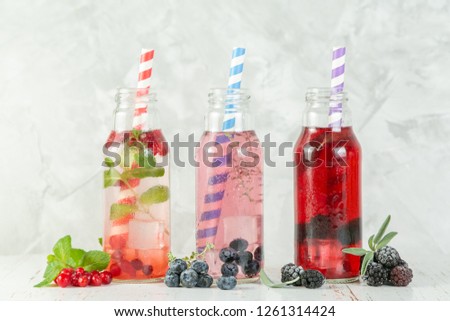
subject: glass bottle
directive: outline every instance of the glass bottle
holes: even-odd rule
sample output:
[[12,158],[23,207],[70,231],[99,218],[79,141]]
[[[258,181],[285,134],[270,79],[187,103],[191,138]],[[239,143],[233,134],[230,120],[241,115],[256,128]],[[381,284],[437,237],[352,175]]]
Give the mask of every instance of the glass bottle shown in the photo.
[[[103,149],[105,159],[103,163],[104,169],[104,183],[105,207],[103,249],[112,256],[109,268],[116,281],[145,281],[149,282],[159,280],[164,277],[168,264],[168,253],[170,249],[170,216],[168,146],[159,126],[159,120],[156,108],[156,93],[144,93],[140,90],[131,88],[122,88],[117,91],[116,100],[117,104],[114,113],[114,126]],[[147,111],[135,118],[136,108]]]
[[[347,105],[347,96],[345,92],[331,96],[330,88],[310,88],[306,94],[306,108],[303,118],[303,128],[295,147],[295,221],[296,225],[295,234],[295,263],[306,269],[319,269],[330,282],[352,282],[358,279],[361,258],[342,253],[343,248],[361,247],[361,148],[352,128],[351,115]],[[342,126],[338,129],[328,128],[328,117],[330,104],[343,104]]]
[[[216,277],[220,277],[222,265],[226,262],[235,263],[238,267],[237,279],[257,280],[262,266],[263,214],[263,168],[262,149],[258,138],[252,126],[249,108],[250,98],[248,91],[241,89],[212,89],[209,94],[209,107],[205,120],[205,128],[196,157],[198,164],[196,175],[196,236],[197,250],[200,254],[209,243],[214,244],[214,249],[206,252],[205,258],[210,267],[210,274]],[[232,121],[235,125],[230,129],[224,130],[224,121]]]

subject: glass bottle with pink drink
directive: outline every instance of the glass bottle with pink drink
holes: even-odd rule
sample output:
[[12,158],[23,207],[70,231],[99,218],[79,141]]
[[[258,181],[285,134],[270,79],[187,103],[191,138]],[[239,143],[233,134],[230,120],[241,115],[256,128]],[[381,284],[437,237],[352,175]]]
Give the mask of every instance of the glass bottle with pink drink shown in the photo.
[[[351,282],[358,279],[360,266],[360,258],[352,255],[344,254],[342,250],[349,247],[361,247],[361,150],[360,145],[353,131],[350,112],[347,105],[347,96],[345,92],[332,93],[329,88],[310,88],[306,94],[306,108],[303,118],[303,128],[295,147],[295,216],[296,228],[295,257],[296,263],[306,269],[319,269],[330,282]],[[341,119],[339,126],[334,128],[329,125],[330,107],[339,106]]]
[[[150,282],[158,280],[164,277],[168,264],[168,253],[170,249],[170,219],[168,146],[159,126],[158,115],[156,107],[156,94],[140,89],[127,89],[123,88],[118,90],[116,97],[117,105],[114,112],[114,127],[110,134],[104,147],[104,182],[105,204],[103,247],[105,251],[111,255],[111,261],[109,269],[113,274],[115,280],[124,281],[142,281]],[[142,109],[147,111],[140,116],[140,124],[136,127],[136,111]]]
[[[247,90],[234,88],[236,89],[214,89],[209,92],[209,108],[205,118],[205,128],[196,157],[198,164],[196,176],[196,240],[198,253],[202,251],[208,243],[214,244],[214,249],[207,252],[205,258],[210,267],[210,273],[215,277],[220,277],[222,268],[225,263],[233,265],[238,271],[237,278],[243,280],[257,280],[263,263],[263,250],[262,246],[263,234],[263,164],[261,144],[252,126],[249,108],[250,96]],[[223,124],[230,120],[234,123],[229,129]]]

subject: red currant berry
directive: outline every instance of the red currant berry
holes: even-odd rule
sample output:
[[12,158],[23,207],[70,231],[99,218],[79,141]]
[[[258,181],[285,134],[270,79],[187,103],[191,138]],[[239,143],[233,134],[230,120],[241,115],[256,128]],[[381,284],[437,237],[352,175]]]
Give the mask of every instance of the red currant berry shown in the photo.
[[75,270],[75,273],[80,274],[84,274],[85,270],[83,269],[85,268],[79,267]]
[[97,270],[93,270],[92,272],[91,270],[91,276],[98,275],[101,273]]
[[68,286],[71,282],[71,277],[69,275],[65,274],[59,274],[57,278],[56,279],[56,283],[59,287],[64,288]]
[[97,272],[97,274],[92,274],[91,280],[89,284],[93,286],[100,286],[102,283],[102,279],[101,275]]
[[119,265],[117,264],[113,264],[111,265],[109,270],[113,277],[119,276],[121,273],[121,269]]
[[92,276],[92,274],[88,272],[85,272],[84,275],[86,275],[88,279],[88,284],[90,284]]
[[101,279],[102,279],[102,283],[106,285],[106,284],[110,284],[112,281],[112,277],[113,279],[112,273],[108,271],[104,271],[100,273]]
[[78,281],[79,276],[75,273],[73,273],[71,277],[71,284],[74,286],[79,286]]
[[87,286],[89,282],[88,277],[87,275],[83,275],[78,278],[78,286],[82,287],[86,287]]
[[61,274],[65,274],[71,276],[74,271],[72,268],[65,268],[59,273]]

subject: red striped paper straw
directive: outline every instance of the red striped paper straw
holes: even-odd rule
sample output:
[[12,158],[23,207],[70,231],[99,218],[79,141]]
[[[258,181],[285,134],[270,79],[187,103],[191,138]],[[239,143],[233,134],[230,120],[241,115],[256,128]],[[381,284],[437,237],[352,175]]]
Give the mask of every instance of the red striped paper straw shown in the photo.
[[[154,53],[154,49],[142,49],[141,51],[139,69],[138,83],[137,88],[138,88],[137,97],[149,94],[150,84],[152,73],[152,68]],[[135,109],[133,121],[133,128],[136,129],[141,130],[146,120],[147,114],[147,105],[144,103],[137,103]]]

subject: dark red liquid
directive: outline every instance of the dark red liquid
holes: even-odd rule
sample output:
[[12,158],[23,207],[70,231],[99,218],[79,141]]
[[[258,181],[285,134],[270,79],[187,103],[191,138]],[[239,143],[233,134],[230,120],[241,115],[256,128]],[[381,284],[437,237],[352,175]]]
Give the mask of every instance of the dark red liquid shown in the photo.
[[358,277],[360,267],[360,258],[355,256],[342,253],[344,248],[361,246],[361,233],[360,220],[361,214],[360,201],[361,153],[360,146],[351,127],[343,127],[340,132],[332,132],[332,128],[304,128],[295,147],[295,178],[296,243],[295,256],[296,263],[306,269],[318,269],[329,279],[344,279]]

